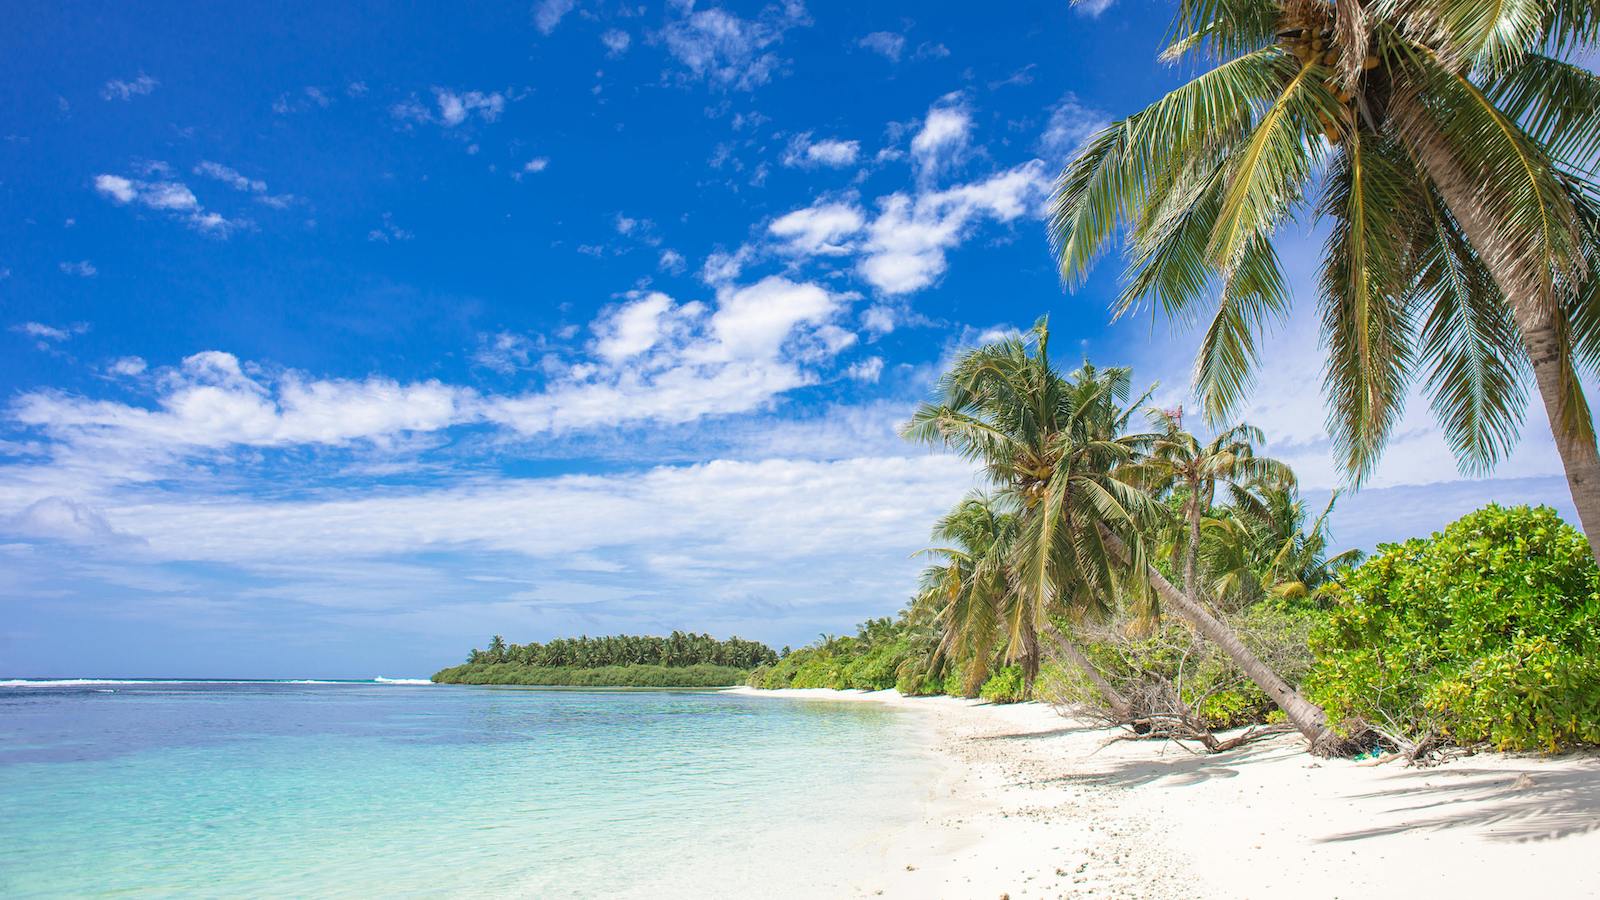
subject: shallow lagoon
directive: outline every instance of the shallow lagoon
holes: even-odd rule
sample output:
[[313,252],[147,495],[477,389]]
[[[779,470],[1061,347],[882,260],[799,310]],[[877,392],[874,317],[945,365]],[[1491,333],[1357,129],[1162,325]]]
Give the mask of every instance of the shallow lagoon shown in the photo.
[[735,896],[763,893],[837,893],[883,865],[885,835],[919,817],[934,764],[911,731],[923,727],[916,715],[871,704],[782,701],[715,692],[550,690],[362,683],[142,683],[0,686],[0,894],[11,896],[117,893],[160,895]]

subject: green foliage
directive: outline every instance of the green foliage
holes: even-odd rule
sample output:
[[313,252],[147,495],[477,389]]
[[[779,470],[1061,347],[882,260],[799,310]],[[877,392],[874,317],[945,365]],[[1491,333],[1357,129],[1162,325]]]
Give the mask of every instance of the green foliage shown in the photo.
[[[1081,649],[1120,693],[1159,706],[1159,697],[1173,697],[1188,706],[1206,728],[1218,730],[1271,721],[1279,711],[1271,698],[1241,672],[1219,647],[1196,636],[1187,626],[1168,619],[1147,634],[1129,635],[1132,619],[1124,617],[1096,630],[1079,629]],[[1312,662],[1306,638],[1323,614],[1315,609],[1271,602],[1256,604],[1241,612],[1219,614],[1252,651],[1292,684],[1301,678]],[[1106,702],[1078,668],[1050,666],[1041,672],[1040,695],[1054,701],[1107,712]]]
[[675,631],[666,637],[621,635],[593,638],[587,637],[555,639],[547,643],[507,644],[501,636],[495,634],[487,650],[472,650],[468,657],[468,664],[493,664],[510,663],[526,667],[561,667],[592,668],[610,666],[645,665],[675,667],[701,664],[746,669],[776,662],[777,654],[767,645],[734,637],[721,642],[708,635]]
[[1442,739],[1468,745],[1487,741],[1504,750],[1555,750],[1581,743],[1600,743],[1600,577],[1584,537],[1548,508],[1490,506],[1468,515],[1430,537],[1381,546],[1378,554],[1347,576],[1336,608],[1311,638],[1316,661],[1307,683],[1313,695],[1347,730],[1365,722],[1411,740]]
[[979,694],[983,700],[995,703],[1009,703],[1020,702],[1027,699],[1022,669],[1014,664],[1000,668],[994,672],[981,688]]
[[940,678],[927,672],[907,669],[901,672],[894,686],[899,693],[906,696],[928,696],[942,693],[943,682]]
[[512,663],[470,663],[440,671],[433,676],[434,682],[485,685],[589,686],[624,687],[724,687],[739,684],[747,677],[743,669],[703,664],[684,666],[629,665],[582,668],[566,666],[560,667],[524,666]]

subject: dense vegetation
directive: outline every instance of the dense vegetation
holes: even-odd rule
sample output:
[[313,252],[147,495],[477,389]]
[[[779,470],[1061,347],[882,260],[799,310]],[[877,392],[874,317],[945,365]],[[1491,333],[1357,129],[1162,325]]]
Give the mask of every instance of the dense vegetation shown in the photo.
[[1579,743],[1600,743],[1600,576],[1584,537],[1546,508],[1490,506],[1464,517],[1431,537],[1381,547],[1379,553],[1346,579],[1336,606],[1319,624],[1310,642],[1316,658],[1309,677],[1311,691],[1339,721],[1365,723],[1408,745],[1491,743],[1502,749],[1552,751]]
[[[1326,521],[1337,497],[1314,515],[1301,500],[1291,468],[1256,451],[1264,436],[1245,425],[1223,428],[1205,442],[1184,431],[1181,410],[1144,409],[1152,428],[1136,431],[1127,370],[1084,367],[1063,375],[1050,365],[1043,321],[1029,335],[969,351],[944,378],[939,401],[919,408],[905,433],[954,447],[985,466],[992,490],[968,496],[937,523],[919,591],[897,617],[869,620],[852,636],[826,636],[752,672],[748,683],[758,687],[896,688],[907,694],[943,693],[1003,702],[1037,697],[1070,706],[1144,735],[1192,740],[1215,751],[1291,726],[1324,752],[1384,745],[1419,753],[1447,744],[1551,749],[1600,739],[1600,578],[1582,535],[1547,509],[1480,510],[1431,539],[1390,547],[1364,564],[1353,551],[1330,556]],[[1243,726],[1244,733],[1219,738],[1217,731]]]
[[466,664],[440,671],[432,677],[438,683],[557,686],[664,687],[724,687],[742,683],[749,676],[746,669],[704,664],[671,667],[655,665],[611,665],[588,668],[572,667],[524,666],[510,663]]
[[675,686],[694,687],[723,686],[741,683],[751,668],[777,661],[777,654],[764,644],[735,637],[720,641],[708,635],[675,631],[666,637],[625,635],[555,639],[546,643],[510,644],[496,634],[485,649],[472,649],[465,664],[443,670],[432,677],[435,682],[486,684],[646,686],[653,687]]

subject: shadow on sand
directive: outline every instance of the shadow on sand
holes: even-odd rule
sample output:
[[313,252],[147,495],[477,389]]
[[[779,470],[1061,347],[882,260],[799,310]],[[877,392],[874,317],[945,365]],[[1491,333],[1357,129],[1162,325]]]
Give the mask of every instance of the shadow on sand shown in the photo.
[[1579,770],[1554,771],[1547,768],[1487,769],[1449,766],[1433,769],[1403,771],[1385,780],[1384,790],[1352,796],[1352,800],[1379,799],[1397,803],[1383,815],[1394,821],[1321,839],[1326,843],[1354,841],[1411,831],[1480,830],[1486,840],[1515,843],[1545,840],[1600,830],[1600,765],[1592,763]]
[[1104,771],[1065,775],[1036,782],[1122,788],[1138,787],[1158,783],[1178,787],[1198,784],[1215,779],[1236,777],[1241,773],[1236,766],[1253,761],[1262,761],[1297,755],[1302,752],[1298,747],[1275,742],[1250,745],[1223,753],[1186,755],[1160,760],[1131,760],[1115,763]]

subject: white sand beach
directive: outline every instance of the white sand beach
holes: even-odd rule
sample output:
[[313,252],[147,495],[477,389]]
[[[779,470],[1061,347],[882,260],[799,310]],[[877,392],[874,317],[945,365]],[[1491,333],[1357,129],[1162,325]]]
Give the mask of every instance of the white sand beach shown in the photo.
[[1116,732],[1065,718],[1041,703],[997,706],[948,698],[905,698],[893,691],[749,691],[762,696],[888,703],[928,716],[930,749],[947,764],[929,794],[923,822],[885,837],[881,875],[864,877],[859,896],[968,898],[1089,896],[1246,898],[1265,897],[1367,898],[1377,896],[1507,897],[1537,892],[1554,897],[1600,897],[1600,758],[1591,753],[1549,757],[1481,754],[1428,768],[1319,759],[1304,753],[1296,736],[1282,736],[1229,753],[1198,756],[1172,743],[1111,741]]

